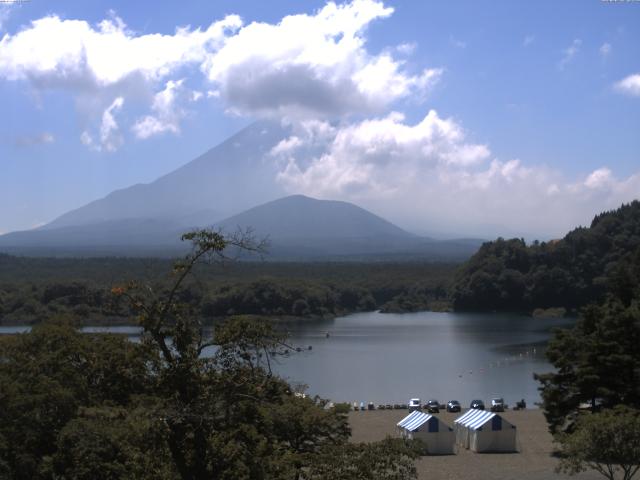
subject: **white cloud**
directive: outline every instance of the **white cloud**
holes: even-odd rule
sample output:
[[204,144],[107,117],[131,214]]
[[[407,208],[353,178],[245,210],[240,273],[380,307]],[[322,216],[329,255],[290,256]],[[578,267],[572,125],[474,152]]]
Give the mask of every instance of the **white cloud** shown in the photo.
[[610,43],[605,42],[600,46],[599,51],[600,55],[604,58],[605,58],[611,53],[612,49],[612,47]]
[[168,81],[165,86],[165,89],[157,93],[154,98],[151,108],[154,114],[145,116],[137,121],[132,128],[137,138],[143,139],[169,132],[176,134],[180,133],[180,122],[186,114],[184,110],[180,107],[178,100],[179,96],[188,96],[193,101],[198,99],[203,94],[197,95],[200,92],[186,92],[183,86],[184,78],[177,81]]
[[88,130],[83,131],[80,137],[80,141],[86,146],[96,151],[114,152],[122,146],[124,140],[117,122],[115,116],[122,108],[124,104],[124,98],[118,97],[103,111],[101,123],[98,133],[99,142],[95,141],[93,137]]
[[282,140],[275,146],[271,149],[270,154],[274,156],[285,155],[289,155],[295,151],[299,147],[303,145],[302,139],[294,135]]
[[[430,111],[421,122],[412,126],[404,123],[404,116],[399,113],[393,113],[381,119],[369,120],[339,128],[329,143],[327,150],[304,167],[293,156],[279,176],[279,180],[293,189],[323,196],[353,192],[385,195],[403,188],[403,183],[442,166],[470,166],[482,162],[490,153],[485,145],[466,144],[461,141],[464,136],[462,129],[452,120],[440,118],[435,111]],[[300,148],[301,140],[296,137],[295,145]],[[285,150],[279,146],[275,150]]]
[[559,69],[564,69],[573,59],[579,52],[581,48],[582,43],[582,39],[574,39],[570,46],[563,50],[563,56],[558,65]]
[[101,21],[95,28],[84,20],[63,20],[56,16],[49,16],[33,21],[30,26],[13,35],[6,35],[0,42],[0,76],[10,80],[30,80],[39,86],[69,87],[76,90],[79,86],[92,87],[103,87],[120,82],[132,75],[138,75],[148,80],[157,80],[165,77],[184,65],[202,63],[210,52],[218,49],[224,41],[226,31],[236,29],[242,24],[239,17],[231,15],[220,21],[212,23],[206,30],[178,28],[174,35],[150,34],[135,36],[118,17]]
[[41,145],[53,143],[56,140],[53,134],[49,132],[42,132],[34,135],[25,135],[19,136],[15,139],[14,144],[20,147],[28,147],[37,145]]
[[416,49],[418,44],[414,43],[402,43],[396,47],[396,49],[400,54],[408,56],[412,54]]
[[285,17],[277,24],[251,23],[229,38],[221,49],[210,57],[205,67],[209,80],[215,85],[221,96],[234,111],[257,115],[317,116],[380,111],[395,101],[426,90],[437,80],[441,73],[440,69],[428,69],[416,74],[408,73],[402,61],[397,60],[388,52],[377,55],[370,55],[365,48],[365,29],[374,20],[391,16],[393,9],[373,0],[355,0],[351,3],[342,5],[329,3],[313,15],[300,14]]
[[[322,198],[339,199],[356,202],[408,227],[479,235],[488,224],[494,227],[490,234],[500,233],[500,225],[509,225],[509,232],[536,232],[540,235],[560,235],[576,225],[588,223],[594,214],[607,208],[613,208],[640,196],[640,173],[620,180],[606,167],[599,168],[578,179],[568,179],[559,172],[542,165],[527,165],[517,158],[505,161],[493,158],[488,146],[469,141],[462,127],[452,119],[443,119],[434,110],[418,123],[409,125],[402,115],[395,113],[383,118],[334,127],[325,123],[324,147],[317,152],[318,137],[306,136],[304,128],[297,128],[295,135],[280,144],[272,153],[280,155],[278,180],[290,193],[304,193]],[[307,147],[310,142],[315,144],[315,153],[309,157]]]
[[112,11],[108,18],[94,25],[83,20],[63,19],[54,15],[40,18],[13,34],[7,34],[0,41],[0,79],[29,82],[36,92],[45,89],[66,89],[75,96],[85,135],[83,143],[109,151],[101,140],[95,141],[90,131],[95,128],[108,101],[120,96],[130,104],[146,104],[151,111],[136,120],[131,127],[138,138],[150,138],[165,132],[178,133],[185,110],[183,104],[201,99],[205,95],[199,90],[187,91],[178,78],[189,77],[189,83],[200,82],[208,98],[217,98],[228,112],[253,116],[274,115],[295,117],[336,116],[382,112],[397,100],[408,98],[421,100],[443,73],[438,67],[411,72],[405,61],[394,57],[395,52],[406,56],[413,47],[407,44],[397,49],[385,49],[379,54],[370,54],[366,48],[366,29],[372,22],[389,17],[394,10],[375,0],[355,0],[345,4],[329,3],[314,13],[291,15],[274,24],[256,22],[244,25],[238,15],[230,15],[204,28],[178,27],[173,34],[139,34],[132,31]]
[[618,82],[614,85],[614,89],[621,93],[626,94],[633,96],[640,96],[640,73],[636,73],[628,76]]
[[606,168],[601,168],[596,170],[589,174],[584,182],[584,186],[585,186],[591,189],[602,189],[610,187],[614,181],[612,173],[610,169]]
[[533,35],[526,35],[523,40],[522,46],[527,47],[532,44],[535,40],[535,36]]

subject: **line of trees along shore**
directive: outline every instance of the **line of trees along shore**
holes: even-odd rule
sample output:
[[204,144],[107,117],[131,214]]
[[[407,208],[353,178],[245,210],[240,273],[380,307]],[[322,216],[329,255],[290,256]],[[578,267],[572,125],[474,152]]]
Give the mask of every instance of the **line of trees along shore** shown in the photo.
[[[448,309],[448,286],[457,265],[444,263],[278,263],[253,261],[231,263],[219,266],[199,265],[195,268],[193,278],[189,278],[182,293],[181,302],[189,303],[200,318],[209,322],[232,314],[249,314],[276,317],[296,317],[307,318],[330,317],[353,312],[381,309],[385,311],[410,311]],[[36,323],[53,314],[69,314],[88,324],[127,323],[130,312],[110,294],[111,286],[131,279],[148,283],[158,292],[171,286],[166,273],[172,265],[167,260],[129,259],[124,258],[64,259],[24,258],[0,255],[0,325]]]
[[[255,314],[273,317],[329,317],[359,311],[407,312],[424,310],[499,311],[530,313],[537,309],[559,308],[575,314],[589,303],[602,300],[611,284],[626,281],[620,274],[621,268],[640,246],[640,202],[635,201],[616,210],[596,215],[589,228],[579,227],[560,240],[528,244],[522,239],[499,239],[484,244],[470,260],[462,264],[416,262],[388,263],[310,263],[238,262],[222,268],[199,266],[184,290],[182,301],[190,303],[201,318],[211,320],[233,314]],[[109,292],[110,286],[126,279],[145,281],[158,290],[167,289],[169,261],[160,259],[110,258],[73,259],[15,257],[0,254],[0,324],[36,323],[50,314],[66,313],[93,324],[125,322],[128,314],[117,306]]]

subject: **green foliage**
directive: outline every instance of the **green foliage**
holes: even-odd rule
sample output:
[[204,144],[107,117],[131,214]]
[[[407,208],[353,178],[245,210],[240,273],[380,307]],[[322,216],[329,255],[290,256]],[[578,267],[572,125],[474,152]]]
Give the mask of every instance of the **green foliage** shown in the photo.
[[640,313],[640,250],[619,268],[615,276],[626,280],[612,282],[611,292],[602,304],[590,306],[584,310],[583,315],[572,329],[557,331],[547,347],[547,356],[557,371],[535,376],[540,381],[545,414],[552,431],[571,430],[581,404],[587,403],[593,412],[600,408],[611,408],[619,404],[640,408]]
[[[429,309],[448,310],[448,286],[455,268],[454,264],[424,263],[282,263],[254,261],[227,263],[222,268],[200,263],[194,267],[195,275],[186,278],[178,300],[191,308],[192,313],[208,324],[230,315],[258,315],[278,318],[297,317],[309,318],[330,317],[360,311],[380,310],[397,312]],[[109,292],[114,285],[135,281],[158,293],[167,292],[175,278],[164,273],[172,268],[171,262],[161,259],[107,258],[73,259],[63,258],[33,258],[13,257],[0,254],[0,324],[28,324],[37,323],[50,316],[63,313],[86,325],[127,323],[134,313],[127,302],[115,299]]]
[[[44,460],[42,470],[43,476],[73,480],[114,479],[143,479],[172,479],[176,477],[165,441],[165,429],[162,422],[141,408],[128,410],[121,408],[103,408],[81,409],[78,416],[66,424],[58,436],[55,453]],[[153,451],[153,456],[148,454]]]
[[31,333],[1,338],[0,343],[0,410],[0,438],[11,439],[5,445],[2,459],[14,473],[14,478],[37,478],[43,457],[54,452],[57,434],[76,414],[81,406],[99,405],[105,402],[115,405],[122,405],[128,402],[131,395],[144,394],[151,386],[148,371],[148,362],[152,357],[143,347],[113,335],[82,335],[71,326],[59,320],[36,327]]
[[565,473],[574,474],[590,469],[595,470],[610,480],[617,478],[631,480],[640,468],[640,411],[623,408],[618,408],[591,415],[583,414],[579,418],[575,432],[557,436],[557,440],[561,446],[562,459],[558,470]]
[[[254,318],[234,317],[217,324],[212,336],[206,335],[186,286],[189,275],[202,259],[224,260],[228,246],[247,249],[258,248],[246,237],[224,238],[213,232],[201,231],[185,236],[194,244],[194,251],[175,265],[172,282],[159,290],[140,281],[112,288],[112,293],[133,312],[144,331],[140,344],[118,336],[81,334],[70,321],[45,322],[28,333],[0,339],[0,478],[45,480],[134,479],[289,479],[343,478],[376,479],[416,478],[413,463],[418,451],[410,445],[391,440],[371,445],[348,444],[349,430],[345,408],[328,408],[324,400],[298,397],[287,383],[270,371],[272,358],[290,349],[285,337],[273,329],[271,324]],[[52,297],[69,292],[64,289],[53,289]],[[212,348],[211,355],[203,356],[203,350]]]
[[459,269],[451,290],[453,307],[458,310],[493,311],[531,311],[537,308],[562,307],[573,312],[593,301],[601,301],[615,279],[616,271],[640,246],[640,201],[635,201],[616,210],[596,215],[589,228],[577,228],[560,240],[532,244],[528,247],[522,239],[505,240],[501,238],[493,242],[485,243],[475,255]]
[[413,460],[418,457],[424,446],[418,441],[407,442],[402,439],[387,438],[383,441],[361,445],[355,444],[348,444],[324,449],[319,456],[302,475],[305,480],[322,480],[332,478],[338,478],[342,480],[362,480],[367,479],[390,480],[408,480],[418,478]]

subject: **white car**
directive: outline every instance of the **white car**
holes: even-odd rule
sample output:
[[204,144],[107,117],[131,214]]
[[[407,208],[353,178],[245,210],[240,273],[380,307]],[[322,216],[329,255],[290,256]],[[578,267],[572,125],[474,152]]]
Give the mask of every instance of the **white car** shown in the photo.
[[411,398],[409,402],[409,410],[410,412],[421,409],[421,403],[419,398]]
[[491,399],[491,411],[494,412],[504,412],[505,407],[503,398],[499,397],[498,397]]

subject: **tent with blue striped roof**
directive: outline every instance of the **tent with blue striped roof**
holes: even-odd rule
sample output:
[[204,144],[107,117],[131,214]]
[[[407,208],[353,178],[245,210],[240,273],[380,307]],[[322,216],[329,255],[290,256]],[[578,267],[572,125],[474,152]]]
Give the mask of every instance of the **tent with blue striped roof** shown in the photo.
[[516,427],[507,421],[501,416],[492,412],[477,410],[470,410],[454,421],[456,432],[456,443],[475,452],[513,452],[517,451]]
[[485,411],[474,409],[470,409],[455,420],[453,426],[456,444],[460,446],[469,449],[469,438],[470,440],[468,425],[476,419],[485,414]]
[[426,446],[426,450],[428,454],[454,454],[455,437],[453,429],[434,416],[420,411],[414,411],[397,424],[400,433],[404,438],[411,439],[421,439]]

